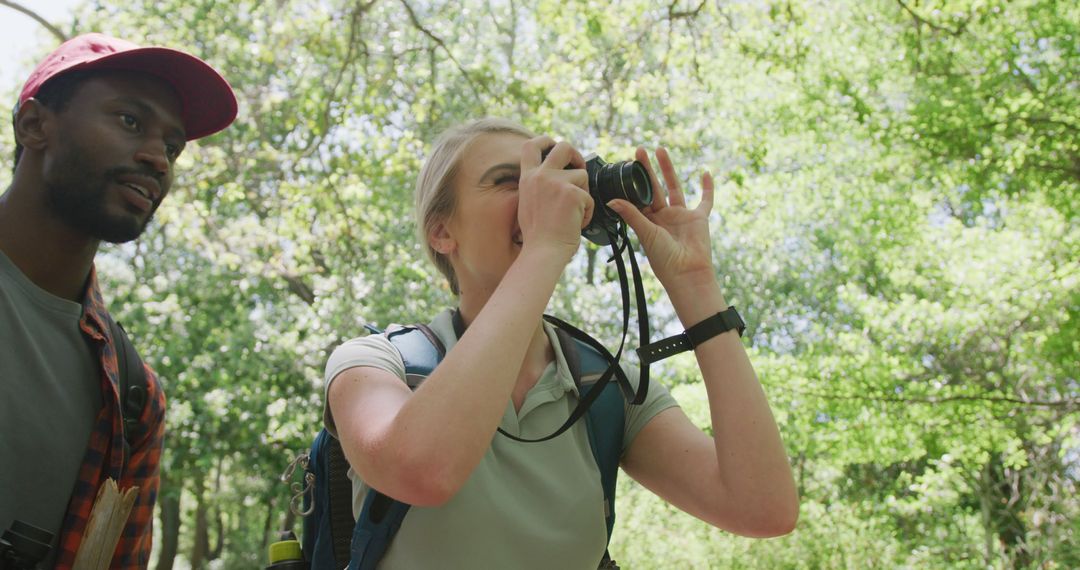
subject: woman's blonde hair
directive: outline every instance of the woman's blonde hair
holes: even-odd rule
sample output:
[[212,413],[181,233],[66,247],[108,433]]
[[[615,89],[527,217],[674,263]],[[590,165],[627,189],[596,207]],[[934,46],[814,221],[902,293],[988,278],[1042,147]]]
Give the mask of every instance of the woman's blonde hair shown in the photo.
[[520,135],[528,139],[537,136],[525,127],[513,121],[497,118],[482,118],[447,129],[436,139],[418,176],[415,191],[415,212],[418,237],[429,258],[447,279],[452,292],[456,295],[460,294],[458,280],[448,257],[436,251],[431,245],[428,236],[436,225],[447,220],[453,215],[456,202],[454,184],[462,158],[469,145],[480,135],[505,133]]

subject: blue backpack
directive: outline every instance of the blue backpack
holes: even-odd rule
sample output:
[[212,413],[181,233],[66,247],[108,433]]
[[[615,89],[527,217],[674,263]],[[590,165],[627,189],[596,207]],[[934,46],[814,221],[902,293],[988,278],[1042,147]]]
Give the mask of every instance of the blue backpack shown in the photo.
[[[371,489],[366,495],[360,516],[354,521],[352,514],[352,483],[347,474],[349,465],[338,440],[322,429],[316,437],[308,453],[305,477],[310,482],[310,492],[304,494],[302,551],[312,570],[373,570],[385,553],[411,506]],[[619,369],[620,382],[604,382],[601,391],[584,416],[592,453],[599,469],[605,501],[605,513],[608,541],[611,536],[615,519],[614,501],[625,416],[624,401],[627,385]],[[415,390],[440,362],[446,351],[438,337],[425,325],[413,325],[393,329],[385,332],[369,327],[373,332],[385,334],[402,356],[410,389]],[[561,347],[581,397],[585,398],[608,368],[611,357],[601,346],[580,339],[565,330],[587,337],[572,327],[552,317],[544,318],[555,325]],[[618,569],[606,550],[598,568]]]

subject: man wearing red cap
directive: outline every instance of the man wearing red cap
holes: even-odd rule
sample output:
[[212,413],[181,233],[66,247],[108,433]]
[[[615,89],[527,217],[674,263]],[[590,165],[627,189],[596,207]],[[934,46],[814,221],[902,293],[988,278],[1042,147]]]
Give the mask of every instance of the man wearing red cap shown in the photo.
[[100,241],[119,243],[138,238],[171,187],[174,163],[188,141],[215,133],[229,125],[237,114],[236,100],[228,83],[206,63],[186,53],[160,47],[144,47],[99,34],[87,34],[63,43],[34,69],[20,94],[13,119],[16,142],[16,162],[12,184],[0,198],[0,435],[0,533],[17,521],[43,529],[56,537],[42,567],[71,568],[87,525],[87,519],[100,486],[111,477],[123,488],[137,486],[139,495],[112,559],[112,568],[145,568],[149,561],[153,507],[159,488],[159,464],[164,428],[165,397],[153,372],[135,359],[147,378],[134,389],[137,402],[131,408],[123,372],[127,345],[105,309],[92,264]]

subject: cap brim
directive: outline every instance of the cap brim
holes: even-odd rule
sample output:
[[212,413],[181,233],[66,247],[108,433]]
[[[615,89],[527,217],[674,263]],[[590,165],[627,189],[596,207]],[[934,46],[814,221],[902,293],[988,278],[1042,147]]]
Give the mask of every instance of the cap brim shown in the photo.
[[163,47],[144,47],[116,53],[83,64],[72,66],[69,70],[104,69],[144,72],[164,80],[172,86],[180,99],[181,109],[181,119],[184,125],[187,140],[202,138],[226,128],[235,118],[237,113],[237,102],[231,86],[216,70],[198,58],[183,52]]

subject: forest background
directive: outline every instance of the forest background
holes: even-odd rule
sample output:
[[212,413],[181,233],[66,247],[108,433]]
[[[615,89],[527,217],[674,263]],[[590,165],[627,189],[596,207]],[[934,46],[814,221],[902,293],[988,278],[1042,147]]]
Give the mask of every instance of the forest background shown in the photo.
[[[75,33],[94,31],[193,51],[223,71],[238,92],[240,115],[231,129],[190,145],[178,164],[179,178],[150,231],[135,244],[105,247],[97,263],[106,298],[168,390],[169,409],[153,568],[258,568],[276,528],[297,523],[287,512],[291,491],[277,477],[320,427],[322,369],[328,350],[372,324],[421,321],[454,300],[412,237],[411,192],[421,158],[437,131],[455,123],[484,115],[506,116],[611,159],[628,159],[635,144],[668,146],[695,198],[700,171],[710,168],[720,182],[712,224],[718,271],[728,297],[748,320],[747,344],[778,418],[802,498],[800,526],[789,537],[760,541],[733,537],[675,511],[623,476],[612,553],[627,568],[1080,568],[1080,224],[1080,3],[1048,0],[693,0],[653,1],[393,0],[102,0],[83,3],[61,22],[30,21],[33,4],[4,1],[0,17],[42,26],[36,59]],[[620,332],[618,288],[606,252],[583,244],[549,309],[615,346]],[[706,401],[689,355],[656,367],[694,421],[708,427]],[[654,278],[646,278],[655,338],[681,329]],[[0,184],[10,183],[11,134],[0,137]],[[0,86],[9,102],[21,85]]]

